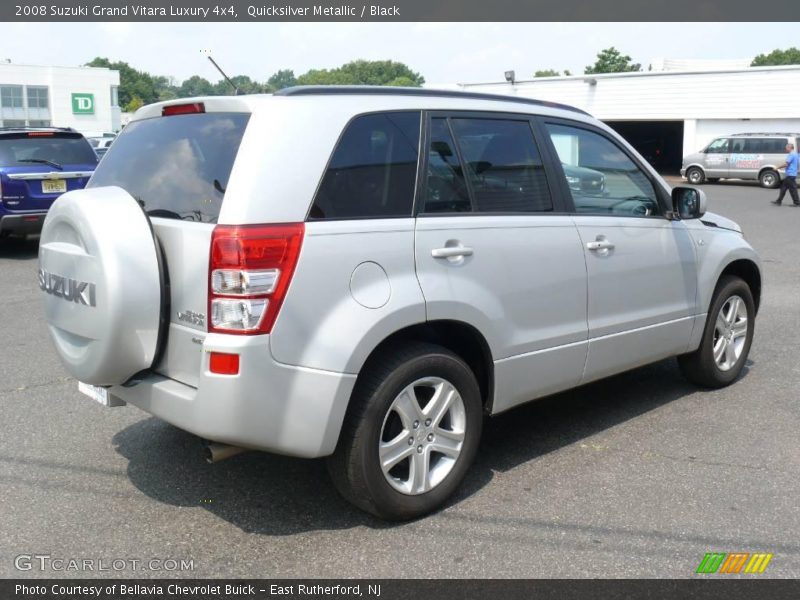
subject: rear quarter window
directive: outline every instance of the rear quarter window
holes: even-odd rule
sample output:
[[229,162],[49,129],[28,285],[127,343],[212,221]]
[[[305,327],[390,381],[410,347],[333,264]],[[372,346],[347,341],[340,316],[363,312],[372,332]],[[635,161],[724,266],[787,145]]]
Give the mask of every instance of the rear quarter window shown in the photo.
[[110,147],[94,174],[87,187],[118,186],[124,189],[139,202],[149,216],[213,223],[218,219],[230,175],[249,117],[248,113],[202,113],[198,114],[176,115],[135,121],[127,126]]
[[420,129],[420,111],[408,111],[362,115],[352,120],[345,130],[334,151],[315,198],[308,220],[403,217],[412,215],[417,169]]

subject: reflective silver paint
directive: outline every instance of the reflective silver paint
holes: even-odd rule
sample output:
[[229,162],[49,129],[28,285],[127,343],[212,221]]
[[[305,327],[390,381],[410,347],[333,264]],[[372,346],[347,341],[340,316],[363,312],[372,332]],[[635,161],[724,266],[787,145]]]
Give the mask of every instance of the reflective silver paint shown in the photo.
[[57,199],[49,211],[42,230],[39,252],[39,269],[95,285],[95,306],[78,302],[70,302],[51,294],[42,293],[49,330],[59,355],[69,373],[81,381],[97,385],[120,384],[139,371],[150,367],[155,356],[160,312],[160,286],[155,244],[145,216],[135,200],[119,187],[109,187],[68,192]]

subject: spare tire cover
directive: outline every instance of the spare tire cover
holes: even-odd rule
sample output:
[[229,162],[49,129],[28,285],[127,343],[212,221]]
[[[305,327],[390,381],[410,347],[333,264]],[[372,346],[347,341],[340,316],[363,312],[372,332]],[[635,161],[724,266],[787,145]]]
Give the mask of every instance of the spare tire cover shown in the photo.
[[161,280],[155,239],[147,217],[135,199],[121,188],[112,186],[71,191],[59,197],[48,212],[41,235],[39,253],[39,280],[49,330],[57,351],[68,372],[80,381],[97,385],[123,384],[134,374],[151,367],[157,352],[161,304]]

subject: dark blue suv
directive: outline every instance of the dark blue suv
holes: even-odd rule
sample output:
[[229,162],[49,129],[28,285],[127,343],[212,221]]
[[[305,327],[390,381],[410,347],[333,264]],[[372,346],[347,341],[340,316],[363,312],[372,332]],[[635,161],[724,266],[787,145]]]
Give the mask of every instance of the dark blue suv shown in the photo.
[[27,234],[40,232],[47,211],[58,196],[64,192],[84,188],[97,164],[98,158],[88,142],[81,134],[71,129],[51,128],[0,128],[0,236],[4,237],[12,233]]

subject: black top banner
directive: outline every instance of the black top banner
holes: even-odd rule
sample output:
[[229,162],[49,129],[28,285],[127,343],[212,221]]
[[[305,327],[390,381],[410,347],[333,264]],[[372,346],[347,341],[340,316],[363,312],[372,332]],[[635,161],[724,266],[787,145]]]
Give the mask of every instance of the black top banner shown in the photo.
[[668,3],[643,0],[343,0],[322,1],[296,0],[255,1],[251,0],[141,0],[130,2],[115,0],[49,0],[38,2],[12,0],[0,3],[0,20],[25,22],[92,21],[170,22],[355,22],[363,21],[406,22],[422,21],[433,22],[502,22],[519,21],[542,22],[570,21],[597,22],[634,21],[649,22],[712,21],[800,21],[800,2],[796,0],[774,0],[766,7],[748,0],[672,0]]

